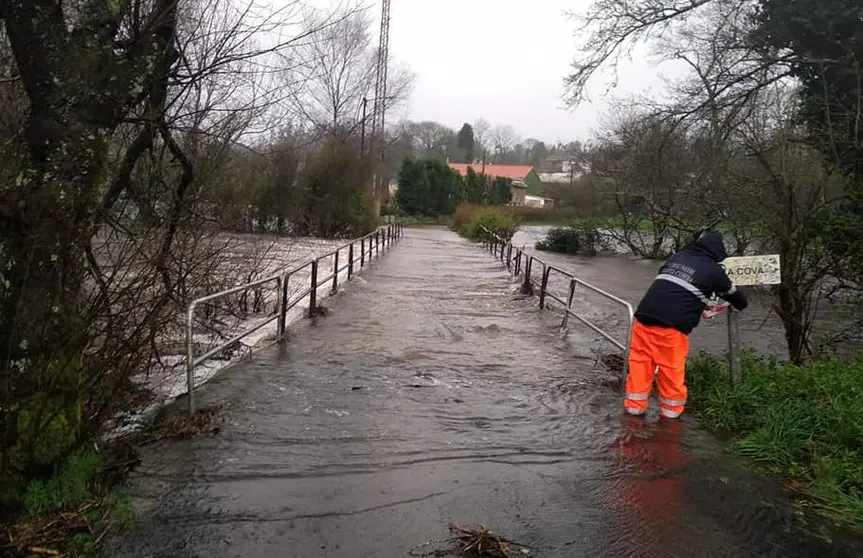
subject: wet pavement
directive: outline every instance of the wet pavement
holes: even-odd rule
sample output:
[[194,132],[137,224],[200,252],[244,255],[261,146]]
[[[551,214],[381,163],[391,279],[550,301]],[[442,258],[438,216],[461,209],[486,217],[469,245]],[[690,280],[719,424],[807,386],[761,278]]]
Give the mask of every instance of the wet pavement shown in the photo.
[[560,314],[538,310],[535,298],[523,298],[505,270],[485,252],[441,228],[408,229],[406,237],[330,302],[332,313],[314,323],[305,320],[294,328],[291,341],[223,372],[198,392],[201,405],[224,405],[224,423],[220,434],[147,446],[132,487],[139,516],[132,531],[113,544],[110,555],[133,557],[402,557],[436,548],[418,545],[446,537],[448,524],[481,524],[526,546],[533,557],[624,556],[857,556],[861,550],[796,531],[775,485],[751,475],[720,452],[716,443],[687,415],[682,422],[660,422],[655,415],[632,420],[622,417],[620,396],[588,347],[604,351],[608,348],[573,324],[568,334],[559,333]]

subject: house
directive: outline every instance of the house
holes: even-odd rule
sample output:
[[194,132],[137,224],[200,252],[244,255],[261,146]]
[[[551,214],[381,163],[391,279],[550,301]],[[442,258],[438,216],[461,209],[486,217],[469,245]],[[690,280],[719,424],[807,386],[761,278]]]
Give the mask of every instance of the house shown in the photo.
[[521,206],[526,204],[527,192],[527,188],[521,180],[513,180],[511,186],[511,196],[509,204]]
[[530,207],[538,207],[542,208],[551,207],[554,205],[554,200],[546,197],[528,194],[524,196],[523,205]]
[[571,183],[588,171],[587,165],[580,161],[575,156],[566,154],[555,154],[547,157],[543,162],[538,175],[543,183],[553,183],[557,184],[566,183]]
[[577,165],[575,157],[568,154],[552,154],[545,158],[540,169],[543,173],[555,174],[560,173],[568,175]]
[[[448,163],[451,168],[463,176],[467,176],[467,169],[470,168],[475,172],[479,174],[484,174],[492,178],[500,177],[511,179],[515,185],[516,181],[520,182],[527,194],[539,195],[541,190],[541,182],[537,173],[533,167],[528,165],[503,165],[475,163]],[[520,189],[516,187],[513,195],[515,200],[515,190]]]

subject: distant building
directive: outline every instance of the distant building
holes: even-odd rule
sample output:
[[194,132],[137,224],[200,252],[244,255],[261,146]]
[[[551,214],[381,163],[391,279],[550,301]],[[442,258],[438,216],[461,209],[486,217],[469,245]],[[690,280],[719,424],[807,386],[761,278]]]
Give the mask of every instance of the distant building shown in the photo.
[[524,183],[519,180],[512,180],[511,191],[510,205],[526,205],[527,189]]
[[562,153],[557,153],[546,157],[539,169],[539,172],[553,174],[567,174],[576,166],[575,157]]
[[[524,165],[502,165],[475,163],[449,163],[450,167],[463,176],[467,176],[467,169],[470,168],[475,172],[479,174],[484,174],[492,178],[500,177],[512,179],[514,187],[513,197],[515,198],[515,190],[519,189],[526,190],[526,194],[540,195],[542,186],[538,174],[532,166]],[[516,180],[522,184],[522,188],[518,188],[515,184]]]
[[566,154],[555,154],[547,157],[543,162],[538,172],[539,177],[543,183],[571,183],[584,174],[587,170],[584,165],[574,156]]
[[547,208],[553,206],[555,200],[541,196],[533,195],[528,194],[524,196],[523,205],[530,207],[536,207]]

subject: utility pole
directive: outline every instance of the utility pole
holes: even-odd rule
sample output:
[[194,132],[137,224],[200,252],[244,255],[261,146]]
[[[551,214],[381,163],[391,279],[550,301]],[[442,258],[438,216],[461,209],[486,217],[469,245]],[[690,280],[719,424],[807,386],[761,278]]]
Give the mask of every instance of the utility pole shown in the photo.
[[365,96],[362,101],[362,110],[361,133],[361,156],[365,156],[366,129],[367,109],[368,100]]
[[386,179],[383,175],[384,171],[383,163],[385,156],[385,124],[388,72],[388,50],[390,19],[390,0],[382,0],[382,10],[379,46],[377,57],[375,92],[373,111],[372,134],[372,143],[377,149],[371,150],[374,159],[378,161],[375,165],[377,169],[373,176],[373,186],[378,207],[387,195]]

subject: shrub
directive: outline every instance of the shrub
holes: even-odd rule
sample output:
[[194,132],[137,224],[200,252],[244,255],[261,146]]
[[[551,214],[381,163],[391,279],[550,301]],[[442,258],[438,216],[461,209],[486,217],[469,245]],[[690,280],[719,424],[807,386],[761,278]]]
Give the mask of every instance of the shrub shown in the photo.
[[838,360],[817,361],[803,366],[784,364],[747,353],[743,357],[743,379],[737,387],[730,384],[727,366],[722,360],[703,355],[690,360],[687,376],[693,406],[702,423],[714,430],[731,436],[730,448],[765,472],[793,477],[804,481],[806,493],[819,503],[823,512],[858,527],[863,527],[863,445],[863,407],[858,403],[863,391],[863,360],[849,364]]
[[505,240],[509,241],[518,229],[520,221],[509,208],[497,206],[480,206],[468,204],[461,204],[457,208],[452,227],[458,233],[473,241],[481,241],[486,239],[485,229],[489,230]]
[[555,227],[550,230],[543,239],[535,244],[536,250],[548,251],[567,254],[592,256],[598,253],[601,243],[601,236],[597,229],[589,225],[573,225],[564,227]]

